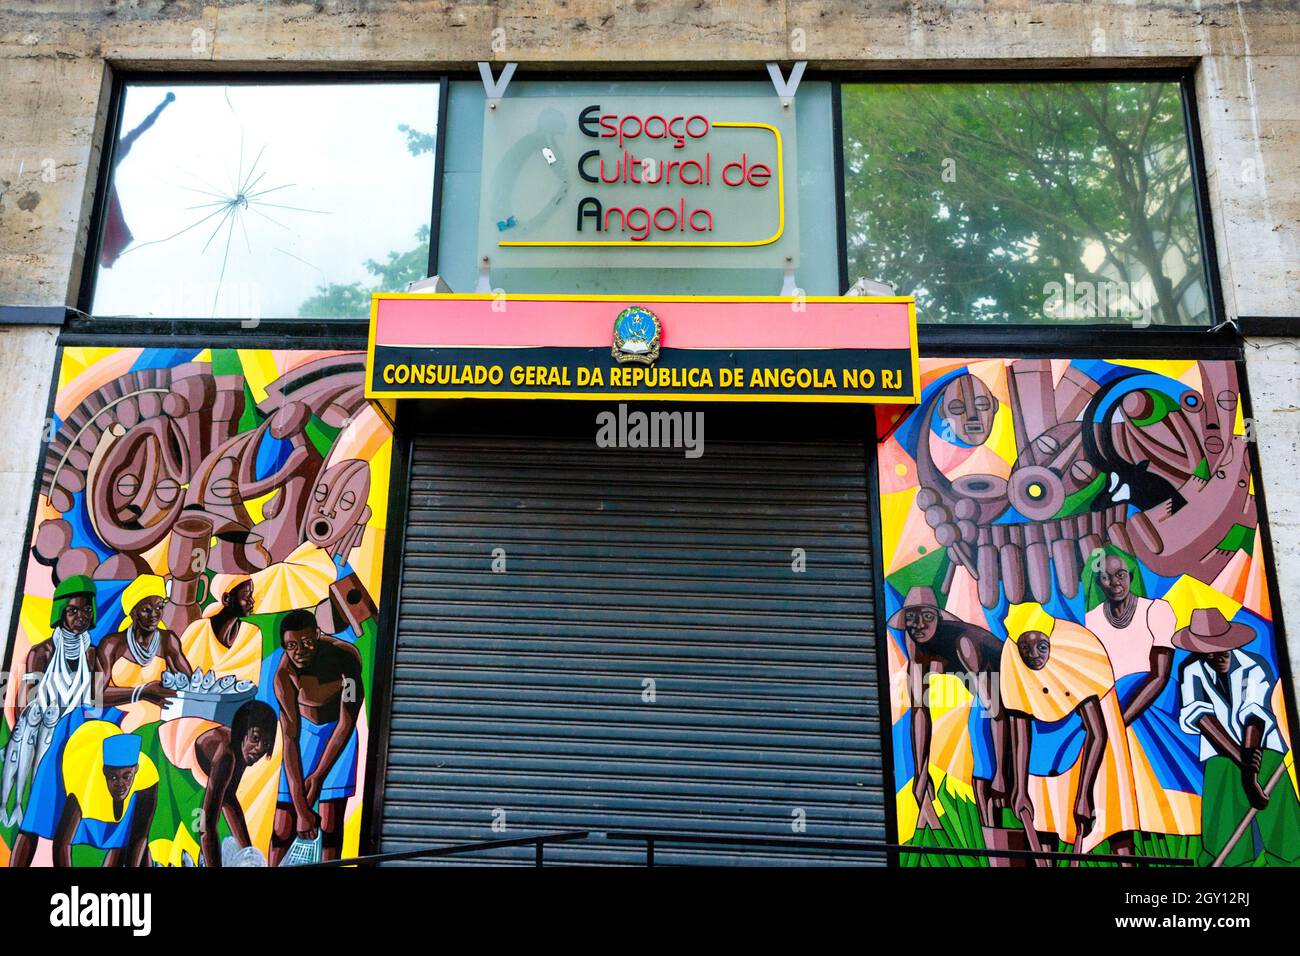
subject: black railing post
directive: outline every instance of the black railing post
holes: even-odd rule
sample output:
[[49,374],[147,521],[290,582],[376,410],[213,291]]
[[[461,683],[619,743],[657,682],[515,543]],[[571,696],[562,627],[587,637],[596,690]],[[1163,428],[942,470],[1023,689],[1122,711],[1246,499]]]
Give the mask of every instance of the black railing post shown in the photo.
[[535,845],[535,866],[539,868],[543,867],[544,842],[542,840],[538,840]]
[[655,867],[655,841],[653,837],[648,837],[646,843],[647,853],[646,857],[647,861],[646,863],[647,867]]

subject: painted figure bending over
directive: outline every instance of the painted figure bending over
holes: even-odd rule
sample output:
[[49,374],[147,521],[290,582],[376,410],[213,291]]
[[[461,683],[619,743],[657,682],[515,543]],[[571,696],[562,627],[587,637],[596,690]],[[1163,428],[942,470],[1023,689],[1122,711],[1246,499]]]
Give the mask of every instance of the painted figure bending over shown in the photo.
[[280,709],[280,725],[284,735],[283,760],[271,846],[270,865],[278,866],[295,838],[314,840],[319,831],[323,860],[338,859],[342,849],[344,812],[348,798],[355,792],[357,756],[356,722],[364,699],[360,655],[351,644],[320,634],[314,614],[298,609],[285,616],[279,628],[283,655],[274,675],[274,689]]
[[986,841],[998,842],[995,826],[996,800],[1006,792],[1005,772],[1002,762],[1004,716],[996,701],[1001,643],[992,633],[962,621],[939,607],[932,588],[915,587],[910,590],[901,609],[888,621],[890,627],[904,631],[909,668],[909,687],[912,698],[912,741],[914,768],[913,792],[919,808],[917,827],[942,828],[934,804],[934,789],[929,772],[932,726],[928,694],[931,674],[951,674],[965,682],[973,697],[968,723],[972,752],[972,785]]
[[[1043,625],[1028,628],[1004,645],[1002,663],[1002,692],[1011,730],[1012,810],[1031,833],[1031,845],[1043,833],[1071,844],[1076,852],[1087,852],[1103,841],[1137,828],[1137,807],[1133,792],[1132,772],[1108,657],[1099,639],[1085,628],[1066,620],[1048,618]],[[1116,853],[1132,852],[1132,845],[1120,839],[1114,847]]]
[[[1254,864],[1263,853],[1267,862],[1293,865],[1300,857],[1300,803],[1284,766],[1286,748],[1270,703],[1274,682],[1266,661],[1243,649],[1256,638],[1254,630],[1245,623],[1229,623],[1217,608],[1193,610],[1189,626],[1174,634],[1174,645],[1193,654],[1180,670],[1181,724],[1186,732],[1200,736],[1200,758],[1206,761],[1201,836],[1207,861],[1229,866]],[[1241,823],[1249,824],[1238,833]]]
[[277,730],[277,718],[271,707],[262,701],[252,700],[241,705],[234,715],[230,726],[217,726],[196,739],[194,751],[196,762],[207,778],[202,807],[200,839],[205,866],[219,868],[222,864],[219,835],[219,820],[223,815],[239,848],[249,848],[252,843],[238,795],[238,789],[246,770],[259,760],[270,757],[274,748]]
[[152,865],[147,841],[158,800],[158,771],[149,757],[141,753],[141,738],[123,733],[114,725],[105,721],[91,720],[82,725],[69,740],[64,757],[64,777],[68,795],[54,839],[54,865],[71,867],[73,845],[89,845],[105,851],[104,867],[139,867]]

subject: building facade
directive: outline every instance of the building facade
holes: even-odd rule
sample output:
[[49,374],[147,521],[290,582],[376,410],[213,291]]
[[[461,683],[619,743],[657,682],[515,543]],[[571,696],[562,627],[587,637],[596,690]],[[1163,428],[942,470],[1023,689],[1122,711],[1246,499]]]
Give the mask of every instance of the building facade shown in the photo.
[[[0,14],[0,362],[12,400],[4,431],[0,596],[8,629],[0,862],[27,864],[285,863],[588,830],[545,851],[557,863],[640,863],[652,838],[668,862],[996,865],[1051,851],[1225,865],[1293,865],[1300,856],[1300,811],[1292,753],[1296,713],[1286,622],[1296,620],[1297,323],[1300,186],[1294,167],[1300,12],[1294,4],[589,4],[57,5]],[[530,845],[466,859],[531,863]]]

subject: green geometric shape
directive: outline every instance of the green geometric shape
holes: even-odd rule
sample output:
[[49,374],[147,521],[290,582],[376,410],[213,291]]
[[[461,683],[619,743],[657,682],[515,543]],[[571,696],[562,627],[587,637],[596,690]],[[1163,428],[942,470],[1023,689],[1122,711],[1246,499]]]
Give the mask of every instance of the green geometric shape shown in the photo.
[[943,596],[940,592],[949,563],[945,549],[939,549],[906,565],[887,577],[886,581],[904,597],[912,587],[921,586],[932,588],[942,601]]
[[1240,524],[1234,524],[1225,535],[1216,547],[1222,551],[1233,551],[1240,550],[1250,554],[1253,550],[1255,534],[1254,529],[1246,527]]

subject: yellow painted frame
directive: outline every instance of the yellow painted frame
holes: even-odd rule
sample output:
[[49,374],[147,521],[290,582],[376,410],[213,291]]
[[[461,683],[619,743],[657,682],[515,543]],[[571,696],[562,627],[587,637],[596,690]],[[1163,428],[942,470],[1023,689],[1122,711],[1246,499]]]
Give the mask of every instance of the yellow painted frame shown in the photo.
[[549,240],[517,241],[500,240],[497,247],[720,247],[735,248],[764,246],[775,242],[783,235],[785,224],[785,200],[782,138],[780,132],[774,125],[755,122],[719,122],[711,124],[716,127],[767,129],[775,136],[778,173],[778,223],[776,232],[766,239],[741,241],[675,241],[667,240],[553,241]]
[[818,303],[850,302],[857,303],[907,304],[910,342],[910,363],[913,388],[911,396],[822,396],[803,394],[719,395],[690,393],[596,392],[582,393],[527,391],[510,392],[377,390],[372,388],[378,303],[384,300],[524,301],[586,301],[628,303],[638,297],[598,294],[589,295],[461,293],[373,293],[368,334],[365,379],[365,397],[369,399],[391,398],[396,399],[427,398],[454,399],[526,399],[656,401],[869,404],[919,404],[921,395],[915,300],[914,296],[728,296],[650,295],[639,297],[648,301],[721,303],[726,302],[783,303],[800,301]]

